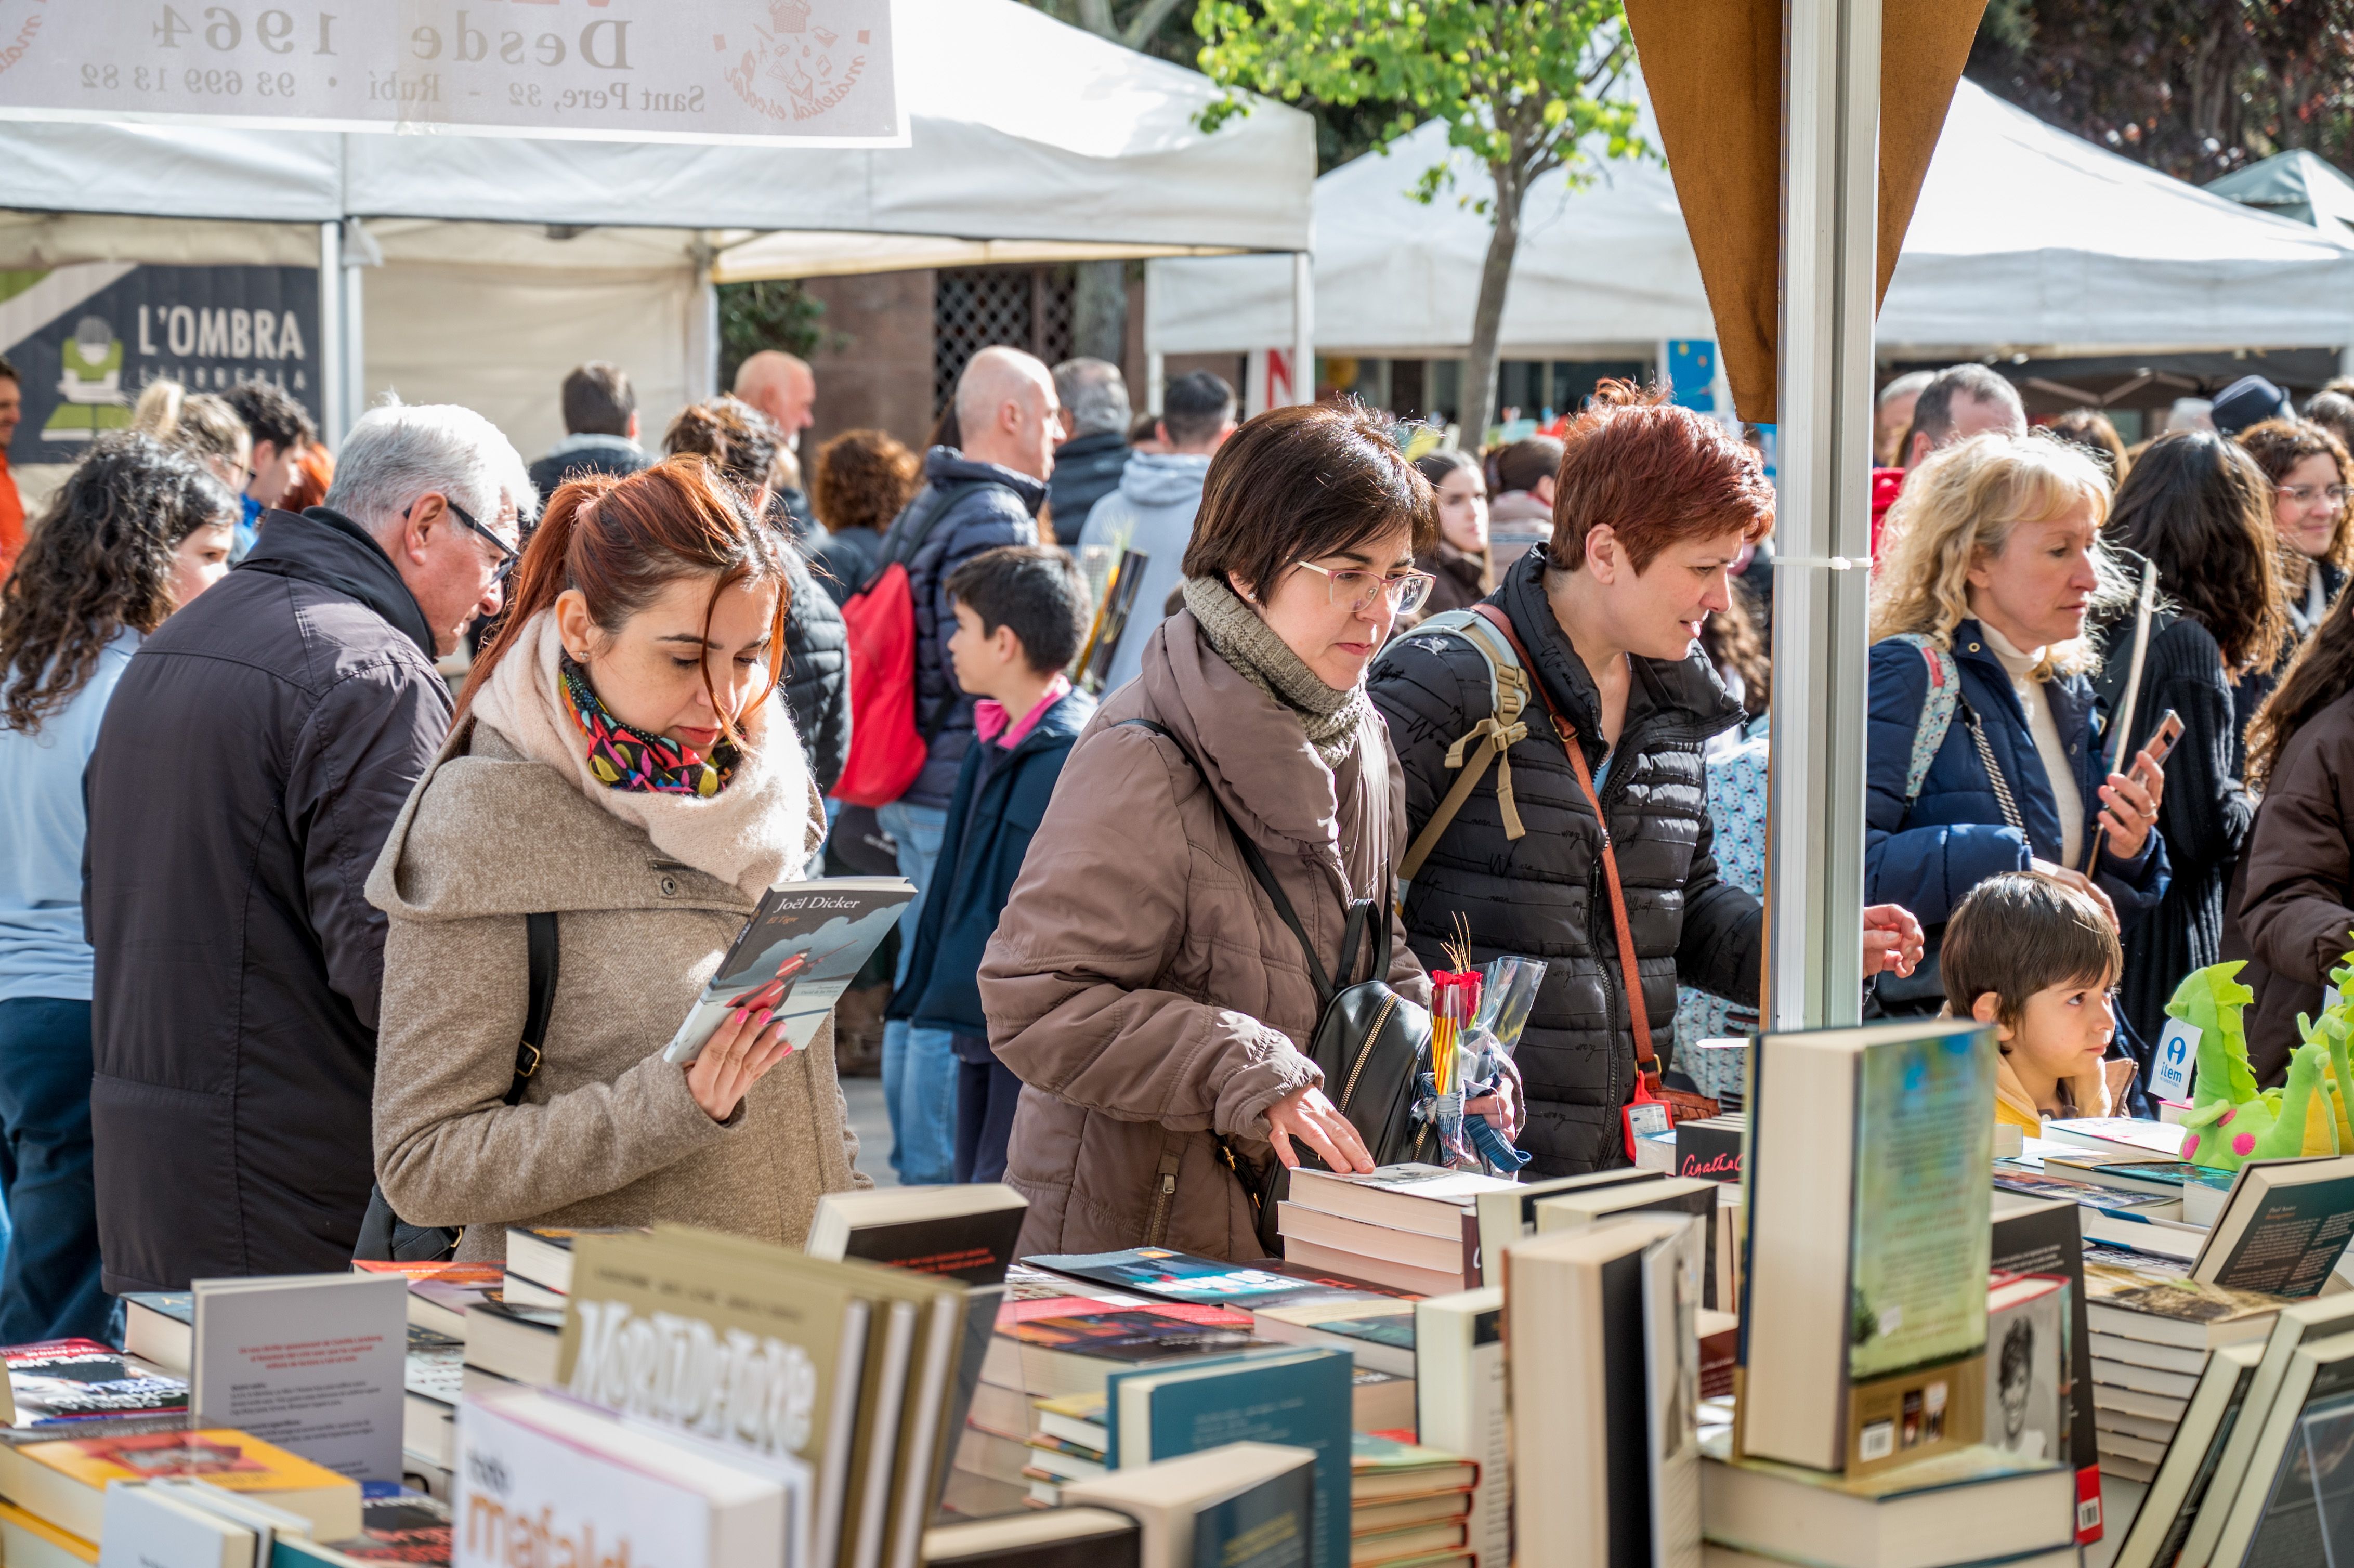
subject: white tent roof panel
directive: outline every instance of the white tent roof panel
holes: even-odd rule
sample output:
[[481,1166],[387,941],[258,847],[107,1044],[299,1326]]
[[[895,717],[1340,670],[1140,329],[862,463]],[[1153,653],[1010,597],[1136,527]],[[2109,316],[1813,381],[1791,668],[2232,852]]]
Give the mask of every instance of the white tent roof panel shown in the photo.
[[334,133],[23,122],[0,122],[0,207],[27,210],[316,222],[348,216],[706,229],[789,229],[1294,250],[1307,248],[1310,215],[1298,195],[1313,175],[1313,125],[1303,112],[1267,101],[1210,136],[1193,122],[1221,93],[1197,74],[1127,50],[1009,0],[898,0],[900,98],[911,107],[908,149],[859,150],[626,143],[413,134]]
[[[1880,348],[2228,348],[2354,343],[2354,251],[2287,221],[2252,211],[2090,145],[1963,81],[1958,88],[1877,326]],[[1552,177],[1531,195],[1502,330],[1511,357],[1552,356],[1713,333],[1704,291],[1667,170],[1656,163],[1617,163],[1578,192]],[[1390,157],[1364,156],[1317,182],[1316,337],[1333,352],[1442,356],[1463,353],[1489,232],[1486,221],[1448,197],[1425,208],[1406,193],[1417,174],[1446,151],[1443,127],[1426,124]],[[1286,265],[1267,258],[1157,261],[1149,266],[1149,340],[1160,353],[1232,352],[1288,342],[1290,309]],[[1479,197],[1490,192],[1485,170],[1455,153],[1457,195]]]

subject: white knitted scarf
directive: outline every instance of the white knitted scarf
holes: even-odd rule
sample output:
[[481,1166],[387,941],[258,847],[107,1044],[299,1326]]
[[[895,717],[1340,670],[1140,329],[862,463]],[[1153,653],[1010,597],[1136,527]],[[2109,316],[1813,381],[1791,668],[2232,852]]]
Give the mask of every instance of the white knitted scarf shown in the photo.
[[472,718],[495,729],[526,757],[557,769],[615,817],[642,828],[657,849],[753,896],[797,874],[806,861],[812,804],[807,765],[780,696],[773,691],[739,721],[747,742],[741,760],[725,788],[710,798],[610,789],[589,770],[587,744],[561,695],[558,670],[562,643],[552,611],[543,611],[523,628],[514,644],[472,698]]

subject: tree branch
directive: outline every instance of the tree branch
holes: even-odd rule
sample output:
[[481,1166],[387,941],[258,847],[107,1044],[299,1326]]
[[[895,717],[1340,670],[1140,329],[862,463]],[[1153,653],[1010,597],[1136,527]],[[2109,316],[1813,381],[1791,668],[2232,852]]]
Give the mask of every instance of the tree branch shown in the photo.
[[1141,49],[1151,39],[1176,7],[1179,0],[1146,0],[1146,4],[1130,20],[1122,33],[1120,41],[1131,49]]

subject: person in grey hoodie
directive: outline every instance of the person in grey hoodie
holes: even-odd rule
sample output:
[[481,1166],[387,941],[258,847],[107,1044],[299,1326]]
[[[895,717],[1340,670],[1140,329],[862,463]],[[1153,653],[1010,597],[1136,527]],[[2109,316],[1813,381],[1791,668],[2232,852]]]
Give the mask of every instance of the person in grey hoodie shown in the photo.
[[1235,430],[1236,402],[1232,386],[1213,373],[1198,371],[1178,377],[1166,387],[1155,434],[1170,448],[1165,453],[1137,451],[1129,458],[1117,491],[1095,503],[1079,539],[1081,549],[1093,546],[1138,551],[1148,558],[1140,584],[1102,688],[1111,692],[1139,675],[1145,641],[1162,619],[1165,603],[1182,579],[1182,562],[1190,540],[1211,456]]

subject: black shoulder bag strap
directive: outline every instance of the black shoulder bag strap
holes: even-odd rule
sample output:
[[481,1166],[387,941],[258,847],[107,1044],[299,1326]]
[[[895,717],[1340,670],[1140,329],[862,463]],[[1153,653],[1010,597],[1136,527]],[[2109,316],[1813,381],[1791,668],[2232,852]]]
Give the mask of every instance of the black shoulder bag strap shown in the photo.
[[[1116,727],[1132,726],[1146,729],[1169,741],[1204,780],[1212,803],[1226,824],[1254,879],[1267,895],[1278,917],[1298,939],[1320,1010],[1329,1006],[1336,991],[1352,982],[1359,948],[1366,931],[1373,900],[1351,900],[1339,965],[1329,979],[1307,931],[1257,843],[1235,822],[1196,758],[1177,736],[1156,720],[1140,718],[1122,721]],[[1375,940],[1376,979],[1386,979],[1390,957],[1389,925],[1384,918]]]
[[[513,1079],[502,1101],[508,1107],[518,1105],[543,1059],[546,1035],[559,976],[558,916],[551,911],[526,916],[528,994],[524,1032],[515,1054]],[[444,1261],[455,1255],[465,1228],[410,1225],[393,1213],[379,1186],[372,1185],[353,1256],[361,1261],[423,1262]]]

